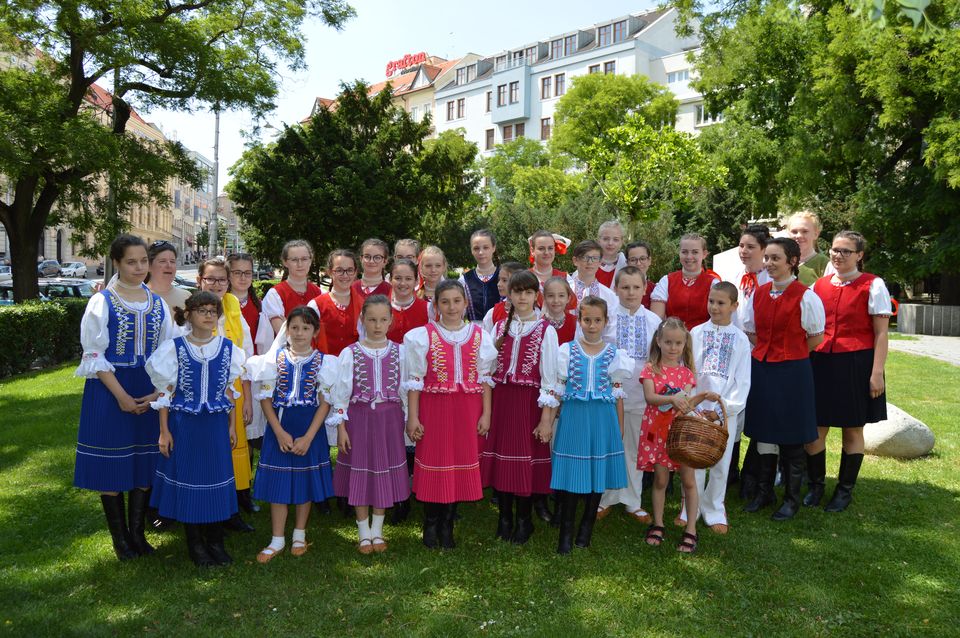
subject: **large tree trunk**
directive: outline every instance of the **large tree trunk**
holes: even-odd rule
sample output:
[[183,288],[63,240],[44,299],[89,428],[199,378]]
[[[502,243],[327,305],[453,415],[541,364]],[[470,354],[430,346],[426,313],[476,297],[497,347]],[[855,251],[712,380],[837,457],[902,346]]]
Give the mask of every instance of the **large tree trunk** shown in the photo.
[[5,212],[5,226],[10,245],[14,302],[18,303],[39,297],[38,277],[37,270],[39,251],[39,243],[55,199],[55,188],[45,188],[35,203],[33,195],[36,191],[37,180],[25,179],[17,183],[15,199]]

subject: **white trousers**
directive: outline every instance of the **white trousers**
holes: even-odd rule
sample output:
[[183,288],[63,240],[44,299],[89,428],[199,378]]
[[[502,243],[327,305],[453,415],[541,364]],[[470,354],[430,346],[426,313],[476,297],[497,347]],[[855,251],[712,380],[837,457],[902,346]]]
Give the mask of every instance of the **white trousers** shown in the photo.
[[[730,465],[734,445],[740,439],[744,422],[744,411],[730,418],[728,423],[729,435],[723,456],[712,468],[695,470],[695,475],[699,498],[699,515],[706,525],[722,524],[727,525],[728,521],[724,504]],[[681,511],[681,519],[687,520],[686,507]]]
[[606,508],[619,503],[623,504],[628,512],[632,513],[642,509],[641,498],[643,472],[637,469],[639,442],[643,412],[624,411],[624,431],[623,435],[624,455],[628,482],[627,487],[614,490],[606,490],[601,498],[600,507]]

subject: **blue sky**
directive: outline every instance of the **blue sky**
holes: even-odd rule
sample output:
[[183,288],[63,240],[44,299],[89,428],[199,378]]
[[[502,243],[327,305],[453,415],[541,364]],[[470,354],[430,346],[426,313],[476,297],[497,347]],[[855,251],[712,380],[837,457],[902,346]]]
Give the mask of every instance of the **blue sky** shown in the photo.
[[[358,15],[339,32],[318,23],[305,24],[307,71],[294,73],[284,70],[276,111],[267,118],[267,122],[277,127],[296,122],[308,115],[315,96],[336,97],[340,82],[361,78],[373,83],[384,79],[386,63],[407,53],[424,52],[450,59],[470,52],[487,55],[623,15],[656,8],[656,0],[623,0],[534,2],[530,0],[487,0],[482,2],[422,0],[407,2],[400,0],[350,0]],[[158,110],[144,115],[146,119],[160,126],[168,137],[175,136],[191,149],[213,159],[214,117],[209,111],[186,114]],[[228,168],[242,153],[245,142],[240,132],[251,128],[252,120],[247,113],[224,113],[221,118],[220,145],[220,191],[224,188]],[[264,129],[262,139],[268,139],[273,131]]]

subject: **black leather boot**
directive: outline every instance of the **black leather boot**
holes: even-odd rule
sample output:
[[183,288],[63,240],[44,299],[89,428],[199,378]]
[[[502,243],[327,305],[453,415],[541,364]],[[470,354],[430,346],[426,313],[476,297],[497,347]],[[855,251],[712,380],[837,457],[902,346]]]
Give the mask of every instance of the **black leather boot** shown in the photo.
[[755,472],[756,482],[756,491],[753,499],[743,507],[743,511],[753,513],[776,503],[776,497],[774,491],[774,481],[777,468],[778,455],[773,454],[758,455]]
[[572,552],[573,538],[573,530],[576,513],[577,495],[564,491],[557,491],[559,517],[559,538],[557,550],[557,554],[568,554]]
[[441,513],[440,522],[438,526],[438,537],[441,549],[454,549],[456,546],[453,533],[455,521],[457,517],[457,512],[456,503],[447,504],[441,505]]
[[507,541],[511,540],[514,529],[514,515],[513,508],[514,494],[496,491],[499,509],[499,515],[498,524],[495,537]]
[[392,510],[391,517],[391,524],[399,524],[405,521],[409,515],[411,507],[411,498],[395,503],[395,504]]
[[243,520],[238,512],[236,512],[226,521],[223,524],[224,529],[234,532],[247,533],[255,532],[255,528]]
[[602,497],[602,493],[592,492],[585,495],[584,499],[585,503],[585,509],[583,514],[575,541],[576,546],[582,548],[586,548],[590,546],[593,528],[597,517],[599,503]]
[[551,527],[558,528],[560,527],[560,515],[559,508],[560,499],[555,491],[550,497],[553,501],[553,514],[551,518],[550,525]]
[[438,535],[438,529],[440,521],[440,513],[442,505],[436,503],[424,502],[423,506],[424,514],[424,520],[422,534],[422,541],[425,546],[430,549],[435,549],[439,546]]
[[118,559],[122,561],[136,558],[140,555],[132,545],[125,517],[124,496],[122,492],[116,495],[101,494],[101,500],[107,523],[112,539],[113,547]]
[[803,505],[815,507],[820,505],[824,493],[826,466],[825,468],[826,452],[825,450],[813,455],[808,454],[806,458],[807,462],[807,472],[809,489],[803,500]]
[[757,450],[757,443],[752,439],[749,444],[745,455],[740,474],[740,484],[739,495],[742,500],[748,503],[755,499],[757,488],[757,476],[759,457]]
[[209,567],[217,564],[210,555],[204,541],[201,526],[197,524],[183,524],[185,532],[189,556],[196,566],[201,567]]
[[534,531],[534,526],[532,520],[532,497],[529,496],[525,497],[516,497],[517,507],[517,521],[510,541],[516,544],[521,545],[526,543]]
[[806,471],[806,455],[801,445],[787,446],[780,446],[783,471],[784,500],[780,507],[771,517],[773,521],[785,521],[794,518],[799,511],[801,502],[800,496],[803,477]]
[[134,489],[129,492],[128,513],[128,524],[131,540],[131,547],[141,556],[153,554],[155,550],[149,543],[145,537],[144,530],[147,506],[150,498],[150,490]]
[[543,494],[535,494],[532,496],[533,500],[533,510],[538,517],[545,522],[552,524],[553,520],[553,515],[548,506],[547,495]]
[[728,471],[727,484],[728,487],[736,483],[740,480],[740,441],[738,440],[733,447]]
[[224,536],[223,525],[221,522],[204,524],[203,530],[206,542],[206,548],[210,557],[218,565],[227,565],[232,563],[233,559],[226,551],[224,545]]
[[864,456],[862,453],[854,454],[849,454],[844,451],[841,455],[841,461],[838,476],[838,484],[831,499],[825,508],[825,512],[843,512],[852,501],[852,492],[857,480]]
[[238,506],[247,513],[251,513],[260,512],[260,507],[253,501],[250,488],[242,490],[237,490]]

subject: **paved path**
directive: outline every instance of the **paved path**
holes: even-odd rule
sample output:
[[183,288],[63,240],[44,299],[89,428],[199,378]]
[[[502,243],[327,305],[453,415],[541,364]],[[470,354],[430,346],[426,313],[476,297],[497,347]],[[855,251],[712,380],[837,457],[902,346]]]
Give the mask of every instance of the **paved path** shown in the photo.
[[908,353],[926,356],[960,366],[960,337],[953,337],[918,335],[909,335],[917,340],[889,340],[890,349]]

